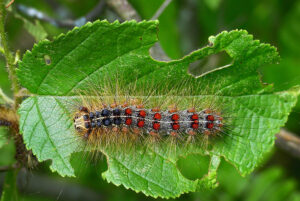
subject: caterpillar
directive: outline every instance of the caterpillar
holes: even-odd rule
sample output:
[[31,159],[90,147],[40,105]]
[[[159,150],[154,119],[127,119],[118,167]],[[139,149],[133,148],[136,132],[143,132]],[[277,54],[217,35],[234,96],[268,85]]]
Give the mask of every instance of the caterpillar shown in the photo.
[[[94,150],[105,147],[113,147],[119,149],[118,145],[121,143],[146,146],[150,144],[160,144],[159,141],[163,142],[175,140],[176,147],[183,145],[193,144],[206,150],[211,149],[211,145],[215,140],[229,137],[235,141],[239,134],[231,128],[239,129],[236,123],[233,111],[231,111],[230,100],[226,100],[219,96],[213,95],[216,91],[218,84],[215,80],[212,86],[208,86],[200,85],[196,87],[186,87],[191,82],[192,76],[185,80],[181,80],[172,85],[165,85],[152,81],[145,81],[142,88],[135,82],[128,84],[124,84],[125,77],[118,75],[114,76],[110,79],[104,80],[100,78],[93,82],[89,81],[85,88],[76,92],[80,98],[72,103],[70,119],[72,120],[75,135],[87,145],[86,150],[90,150],[89,145]],[[193,95],[194,91],[198,91],[200,87],[203,95]],[[162,143],[163,146],[170,147],[167,143]],[[223,143],[227,143],[227,139],[223,139]],[[171,152],[175,149],[170,148]]]
[[161,111],[159,108],[145,109],[143,105],[131,106],[125,103],[121,106],[114,104],[102,108],[97,110],[89,110],[87,107],[81,106],[76,114],[74,118],[74,125],[77,132],[82,133],[85,138],[88,138],[90,134],[95,135],[107,132],[108,129],[114,132],[122,132],[126,133],[131,132],[138,134],[140,133],[144,134],[148,134],[152,136],[178,136],[179,134],[194,135],[198,133],[202,133],[206,135],[212,135],[220,131],[223,125],[222,122],[222,117],[215,112],[209,109],[205,109],[201,111],[196,112],[194,108],[192,108],[185,110],[179,111],[174,107],[166,111]]
[[[202,137],[211,138],[215,136],[219,136],[225,133],[228,128],[228,120],[224,119],[221,112],[221,109],[214,106],[217,102],[215,97],[204,97],[200,100],[199,97],[188,96],[184,98],[180,96],[176,97],[172,95],[168,95],[163,98],[162,97],[150,96],[136,97],[128,95],[121,95],[128,90],[116,90],[119,86],[107,86],[104,90],[100,90],[94,98],[90,99],[87,95],[83,94],[81,99],[76,105],[72,117],[75,131],[82,139],[94,144],[109,142],[125,141],[139,138],[143,139],[147,138],[164,139],[173,138],[181,140],[188,138],[195,138]],[[98,90],[94,85],[94,92],[87,92],[87,94],[94,93]],[[119,95],[110,96],[117,91]],[[107,92],[108,97],[103,91]],[[126,91],[121,93],[120,91]]]

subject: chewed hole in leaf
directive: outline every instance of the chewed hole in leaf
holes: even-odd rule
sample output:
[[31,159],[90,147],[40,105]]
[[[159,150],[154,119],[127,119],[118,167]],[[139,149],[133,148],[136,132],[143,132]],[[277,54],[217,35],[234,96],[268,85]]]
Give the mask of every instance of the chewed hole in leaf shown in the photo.
[[201,77],[207,74],[216,70],[228,67],[233,63],[233,59],[224,51],[220,52],[219,53],[210,55],[200,60],[198,60],[194,62],[189,65],[189,73],[197,77]]
[[185,177],[191,180],[201,179],[202,178],[208,173],[210,158],[209,156],[205,156],[198,154],[192,154],[185,157],[180,157],[177,162],[177,167],[184,177]]
[[105,161],[105,157],[101,152],[97,151],[89,152],[85,151],[81,151],[72,154],[70,160],[71,164],[75,171],[75,175],[80,178],[86,176],[87,173],[88,175],[91,168],[98,174],[94,175],[94,176],[100,179],[101,177],[101,173],[107,170],[107,164]]
[[50,65],[51,63],[51,59],[49,55],[46,55],[45,54],[44,59],[46,65]]
[[169,61],[170,59],[165,55],[164,51],[160,45],[161,44],[157,42],[149,49],[149,53],[151,57],[155,60],[160,61]]

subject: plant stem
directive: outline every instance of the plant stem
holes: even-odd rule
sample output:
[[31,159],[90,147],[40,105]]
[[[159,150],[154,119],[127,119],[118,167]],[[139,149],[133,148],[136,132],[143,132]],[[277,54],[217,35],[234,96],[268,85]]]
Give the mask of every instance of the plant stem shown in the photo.
[[6,59],[8,74],[9,72],[9,77],[12,82],[12,86],[15,97],[17,93],[18,94],[20,88],[19,87],[19,86],[16,75],[16,68],[15,61],[14,57],[9,48],[7,39],[5,31],[5,23],[6,13],[5,2],[4,0],[0,0],[0,31],[1,43],[3,47],[5,59]]
[[14,2],[16,0],[11,0],[5,7],[5,8],[9,8]]
[[156,12],[151,19],[152,20],[157,20],[159,17],[168,6],[172,1],[173,0],[165,0],[158,10]]

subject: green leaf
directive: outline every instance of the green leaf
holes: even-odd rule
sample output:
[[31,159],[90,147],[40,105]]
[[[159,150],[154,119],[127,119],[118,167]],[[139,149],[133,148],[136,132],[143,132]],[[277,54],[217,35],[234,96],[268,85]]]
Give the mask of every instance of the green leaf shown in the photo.
[[2,195],[1,197],[1,201],[18,201],[18,194],[17,189],[16,182],[18,171],[19,170],[11,170],[6,173],[5,180],[3,187]]
[[147,149],[147,146],[137,150],[133,148],[129,153],[128,151],[122,152],[117,152],[114,150],[105,150],[105,153],[108,159],[109,169],[103,173],[103,177],[109,182],[111,182],[117,185],[124,185],[125,188],[131,188],[137,192],[142,191],[145,195],[149,195],[155,197],[161,196],[162,197],[173,197],[181,194],[185,192],[194,191],[197,185],[197,183],[186,178],[179,172],[176,166],[176,161],[170,157],[169,157],[165,150],[164,151],[152,149],[152,150]]
[[[108,170],[102,176],[108,181],[154,197],[160,196],[165,198],[176,197],[183,193],[198,190],[202,188],[216,188],[216,176],[221,157],[232,164],[243,175],[250,173],[257,166],[264,156],[273,146],[276,132],[285,124],[288,115],[295,104],[299,93],[299,88],[294,88],[286,91],[273,93],[271,85],[261,85],[261,80],[256,71],[262,65],[278,62],[279,58],[275,48],[255,40],[245,31],[237,30],[220,34],[209,38],[209,45],[188,55],[181,59],[168,62],[161,62],[153,60],[149,55],[149,49],[157,40],[157,21],[145,21],[138,23],[131,21],[123,23],[115,22],[111,24],[105,21],[97,21],[75,29],[65,35],[60,36],[52,41],[42,41],[24,55],[23,60],[19,64],[18,76],[21,84],[35,95],[23,101],[19,110],[20,118],[20,130],[23,135],[27,148],[31,149],[40,161],[52,159],[51,169],[64,176],[74,176],[74,170],[70,163],[72,153],[82,151],[85,143],[76,134],[71,116],[75,103],[80,100],[77,91],[88,91],[92,84],[97,86],[100,90],[107,89],[107,84],[117,83],[121,91],[128,92],[130,96],[145,96],[151,92],[148,102],[153,105],[158,102],[176,101],[180,109],[186,109],[192,101],[199,103],[211,102],[227,111],[226,115],[230,115],[230,130],[226,131],[222,139],[214,141],[207,147],[192,143],[187,146],[178,145],[175,152],[168,142],[153,147],[145,146],[137,146],[133,149],[127,149],[121,145],[117,150],[114,145],[108,146],[98,146],[99,150],[106,155],[108,163]],[[233,59],[229,65],[217,68],[197,78],[193,77],[187,73],[189,65],[197,61],[221,52],[225,52]],[[185,177],[178,168],[177,161],[180,157],[185,157],[192,154],[197,154],[200,161],[202,157],[209,158],[210,164],[204,177],[192,180]],[[135,91],[131,92],[133,87]]]
[[24,24],[24,28],[33,36],[36,42],[38,42],[44,39],[48,36],[47,32],[45,30],[38,20],[35,20],[35,23],[33,23],[20,15],[16,13],[15,12],[15,17],[20,19],[22,20]]

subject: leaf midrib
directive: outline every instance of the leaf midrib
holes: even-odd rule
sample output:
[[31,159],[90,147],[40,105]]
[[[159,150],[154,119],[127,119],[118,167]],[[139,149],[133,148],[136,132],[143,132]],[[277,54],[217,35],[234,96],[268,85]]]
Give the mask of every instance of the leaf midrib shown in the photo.
[[38,101],[36,97],[34,100],[34,104],[36,105],[37,113],[39,117],[39,118],[41,121],[42,125],[44,128],[44,130],[50,143],[57,155],[63,163],[65,168],[66,167],[70,172],[72,171],[67,165],[61,155],[58,151],[54,143],[50,137],[50,135],[47,127],[44,121],[43,122],[43,118],[40,110],[38,106]]

